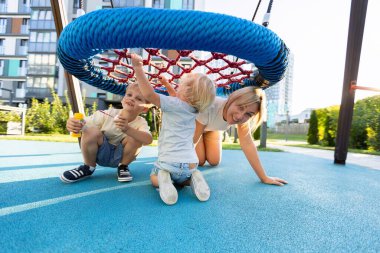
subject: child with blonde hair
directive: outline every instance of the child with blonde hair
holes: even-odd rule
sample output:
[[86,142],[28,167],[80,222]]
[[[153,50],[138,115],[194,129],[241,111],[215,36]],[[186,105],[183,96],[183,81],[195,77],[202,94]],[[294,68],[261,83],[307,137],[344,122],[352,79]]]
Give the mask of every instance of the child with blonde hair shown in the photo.
[[[186,74],[182,77],[175,97],[162,95],[156,93],[145,75],[141,57],[133,53],[131,57],[137,80],[141,91],[146,100],[162,109],[163,113],[162,120],[162,125],[158,142],[158,159],[155,164],[151,174],[151,181],[154,187],[159,187],[159,195],[165,204],[172,205],[178,201],[178,193],[171,180],[178,184],[185,184],[189,182],[196,197],[201,201],[207,201],[210,196],[210,189],[201,172],[197,169],[198,161],[193,142],[193,136],[195,128],[195,119],[198,113],[207,109],[213,102],[215,98],[215,88],[214,84],[206,75],[197,73]],[[161,77],[162,82],[166,82],[165,78]]]
[[123,182],[131,181],[133,178],[129,170],[128,166],[136,157],[140,151],[142,146],[150,144],[153,140],[146,120],[139,115],[146,109],[146,102],[139,89],[137,84],[133,83],[128,85],[125,95],[121,102],[123,109],[117,109],[111,108],[105,111],[97,111],[82,122],[72,117],[67,120],[67,130],[71,132],[78,133],[82,130],[82,135],[80,144],[83,157],[84,163],[75,169],[65,171],[60,177],[63,182],[68,183],[73,183],[88,178],[94,173],[97,164],[101,166],[110,167],[117,167],[118,181]]

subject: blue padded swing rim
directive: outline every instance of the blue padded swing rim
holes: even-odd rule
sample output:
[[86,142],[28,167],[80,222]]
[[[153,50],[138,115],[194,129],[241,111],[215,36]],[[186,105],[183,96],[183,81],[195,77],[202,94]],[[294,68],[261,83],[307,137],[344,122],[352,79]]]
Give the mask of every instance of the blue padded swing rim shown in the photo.
[[[139,8],[119,8],[99,10],[91,12],[76,19],[67,26],[61,34],[58,43],[57,53],[61,63],[70,74],[87,83],[115,94],[124,95],[126,84],[117,81],[105,75],[98,69],[93,66],[92,61],[93,56],[109,49],[134,48],[153,48],[187,50],[199,50],[224,53],[236,56],[254,63],[258,70],[258,78],[252,79],[243,83],[265,88],[275,84],[283,78],[287,65],[287,58],[289,51],[285,44],[275,33],[264,27],[250,21],[226,15],[192,10],[182,10]],[[228,94],[237,89],[219,88],[218,94]]]

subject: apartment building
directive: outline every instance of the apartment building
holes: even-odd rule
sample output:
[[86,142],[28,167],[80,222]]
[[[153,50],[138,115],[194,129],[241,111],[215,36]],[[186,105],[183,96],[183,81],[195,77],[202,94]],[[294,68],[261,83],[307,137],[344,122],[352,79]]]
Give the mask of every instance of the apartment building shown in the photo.
[[291,52],[288,58],[288,67],[284,78],[280,82],[266,90],[267,100],[268,104],[267,106],[268,110],[268,114],[267,123],[268,127],[274,127],[277,122],[279,122],[290,115],[292,111],[292,105],[293,83],[294,60],[294,56]]
[[21,103],[23,105],[26,90],[27,70],[27,51],[29,39],[30,9],[30,0],[0,0],[0,103],[16,105]]

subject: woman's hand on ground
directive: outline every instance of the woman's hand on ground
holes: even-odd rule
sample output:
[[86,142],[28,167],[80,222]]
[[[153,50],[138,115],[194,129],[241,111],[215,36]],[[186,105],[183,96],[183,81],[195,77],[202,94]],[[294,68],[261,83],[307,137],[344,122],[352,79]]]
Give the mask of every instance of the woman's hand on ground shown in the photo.
[[267,177],[262,180],[261,179],[262,183],[274,185],[280,186],[284,186],[282,185],[289,183],[285,180],[280,178],[274,177]]

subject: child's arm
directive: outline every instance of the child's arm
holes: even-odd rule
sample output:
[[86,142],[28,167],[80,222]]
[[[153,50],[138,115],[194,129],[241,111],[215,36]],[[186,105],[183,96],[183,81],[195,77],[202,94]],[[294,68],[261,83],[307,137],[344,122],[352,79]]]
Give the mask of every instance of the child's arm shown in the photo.
[[135,54],[131,54],[131,58],[133,67],[135,71],[137,82],[141,92],[144,98],[150,102],[159,107],[160,107],[160,98],[159,96],[154,90],[146,76],[143,69],[143,62],[141,57]]
[[280,178],[267,176],[259,158],[258,153],[250,132],[249,126],[246,122],[246,124],[241,124],[237,125],[237,129],[240,145],[245,155],[251,166],[254,170],[256,174],[263,183],[268,184],[272,184],[282,186],[288,182]]
[[177,95],[176,91],[175,90],[172,86],[164,76],[159,76],[158,78],[162,85],[164,85],[168,92],[170,96],[176,97]]
[[126,119],[121,116],[119,116],[113,120],[116,126],[117,127],[124,133],[133,138],[137,141],[141,143],[143,145],[147,145],[151,144],[153,140],[152,135],[148,132],[142,131],[134,128],[129,125]]

